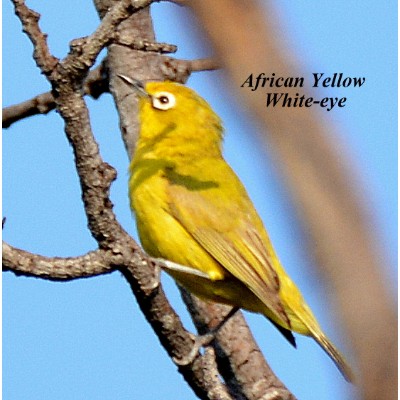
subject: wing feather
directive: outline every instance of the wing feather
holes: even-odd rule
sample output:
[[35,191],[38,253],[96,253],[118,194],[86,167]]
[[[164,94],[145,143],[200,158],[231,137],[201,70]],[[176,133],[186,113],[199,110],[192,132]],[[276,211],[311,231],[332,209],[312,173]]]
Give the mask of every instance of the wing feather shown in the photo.
[[273,265],[274,256],[267,247],[269,240],[260,220],[244,191],[247,210],[231,202],[226,202],[222,206],[214,201],[215,197],[210,195],[208,191],[190,190],[183,185],[171,183],[168,188],[168,193],[170,200],[170,212],[176,219],[196,240],[211,255],[230,273],[246,285],[265,305],[277,319],[283,321],[286,326],[290,327],[290,321],[281,302],[279,295],[280,282]]

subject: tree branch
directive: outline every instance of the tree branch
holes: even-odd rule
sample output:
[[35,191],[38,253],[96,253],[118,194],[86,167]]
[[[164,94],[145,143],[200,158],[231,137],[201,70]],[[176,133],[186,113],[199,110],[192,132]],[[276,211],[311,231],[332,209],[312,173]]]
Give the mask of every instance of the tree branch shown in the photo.
[[210,345],[205,348],[203,367],[204,365],[204,372],[205,380],[209,389],[209,395],[210,399],[223,400],[238,400],[237,397],[234,397],[229,394],[227,387],[221,383],[219,376],[218,366],[216,364],[216,358],[214,349]]
[[181,83],[185,83],[192,72],[204,71],[208,71],[215,70],[220,68],[220,66],[216,60],[210,58],[191,60],[182,60],[170,57],[164,57],[160,65],[161,71],[163,75],[163,80],[169,80]]
[[8,128],[14,123],[20,120],[34,115],[41,114],[46,114],[51,111],[55,109],[55,104],[53,96],[50,92],[45,92],[30,99],[21,103],[7,107],[3,108],[2,113],[2,122],[3,128]]
[[[114,5],[110,11],[106,13],[100,24],[93,34],[87,37],[73,40],[70,45],[71,50],[69,55],[62,62],[66,67],[77,72],[80,70],[87,70],[92,66],[101,50],[114,39],[114,35],[109,32],[114,32],[118,25],[132,15],[132,12],[136,12],[150,5],[155,0],[121,0]],[[80,65],[68,65],[78,61]]]
[[[216,352],[219,371],[235,399],[252,399],[256,400],[266,398],[286,400],[296,400],[295,396],[290,392],[274,373],[265,360],[241,312],[236,312],[234,316],[229,319],[217,333],[217,339],[212,344]],[[206,333],[221,322],[230,310],[231,307],[213,303],[204,302],[191,295],[184,289],[180,288],[184,300],[192,316],[194,322],[200,334]]]
[[25,4],[25,0],[12,0],[14,4],[16,14],[22,23],[23,29],[33,44],[34,50],[33,56],[38,66],[45,75],[49,75],[57,64],[59,60],[51,54],[47,45],[47,35],[42,32],[39,25],[40,14],[28,8]]
[[180,62],[188,64],[188,69],[189,67],[190,72],[205,71],[209,71],[214,70],[222,68],[221,67],[220,63],[216,60],[212,58],[203,58],[205,59],[187,60],[177,60],[175,61]]
[[[2,113],[2,120],[3,128],[8,128],[14,123],[22,119],[39,114],[46,114],[56,108],[56,105],[53,94],[49,91],[36,96],[31,99],[15,105],[3,108]],[[90,72],[85,80],[83,88],[84,88],[84,94],[89,95],[96,99],[103,93],[108,91],[108,78],[105,67],[105,62],[103,61],[101,65]]]
[[177,50],[177,46],[168,43],[152,42],[145,40],[134,38],[127,36],[124,32],[117,31],[113,33],[113,38],[112,42],[119,45],[126,46],[134,50],[138,50],[148,52],[153,52],[161,54],[166,53],[175,53]]
[[[99,244],[100,250],[112,253],[114,266],[120,270],[128,280],[142,310],[170,356],[174,359],[182,359],[190,352],[194,344],[193,337],[183,327],[178,317],[169,304],[155,277],[154,266],[116,220],[109,197],[110,186],[116,175],[115,170],[102,160],[90,126],[89,116],[81,89],[84,78],[101,48],[108,40],[105,34],[105,27],[112,30],[124,18],[128,16],[127,11],[132,7],[129,1],[123,0],[116,3],[105,16],[100,26],[94,34],[85,39],[80,39],[73,42],[68,56],[54,67],[52,71],[47,70],[47,75],[52,84],[57,108],[65,123],[65,132],[74,152],[76,165],[80,181],[84,205],[90,231]],[[200,398],[217,400],[222,384],[211,384],[205,377],[212,373],[209,362],[199,353],[190,365],[177,366],[184,377]],[[48,51],[35,51],[38,55],[36,60],[39,67],[47,68],[46,60],[41,57],[47,57]],[[28,31],[28,35],[42,35],[38,26]],[[135,1],[136,5],[150,3]],[[38,41],[32,38],[34,45]],[[25,15],[19,14],[22,19]]]
[[98,250],[92,251],[82,256],[62,258],[60,257],[47,257],[25,251],[11,246],[3,241],[2,248],[2,255],[3,271],[11,271],[18,275],[28,276],[57,281],[67,281],[85,277],[90,277],[109,273],[113,271],[107,256],[107,253],[103,250]]

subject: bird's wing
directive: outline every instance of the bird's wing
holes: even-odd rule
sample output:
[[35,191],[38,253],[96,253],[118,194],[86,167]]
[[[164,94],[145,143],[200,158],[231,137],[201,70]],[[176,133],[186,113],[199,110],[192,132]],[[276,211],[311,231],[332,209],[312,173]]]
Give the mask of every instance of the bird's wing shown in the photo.
[[281,302],[279,295],[280,281],[273,264],[277,261],[261,222],[244,190],[240,202],[219,199],[219,201],[206,190],[191,190],[184,185],[175,184],[170,182],[168,188],[169,206],[171,214],[196,240],[210,254],[228,271],[239,280],[247,285],[252,292],[263,302],[272,313],[290,327],[290,321]]

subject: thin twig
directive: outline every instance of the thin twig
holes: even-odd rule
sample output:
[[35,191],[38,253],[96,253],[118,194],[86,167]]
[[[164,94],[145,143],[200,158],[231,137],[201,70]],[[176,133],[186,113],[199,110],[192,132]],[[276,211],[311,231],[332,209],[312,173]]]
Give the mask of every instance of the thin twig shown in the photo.
[[73,40],[70,44],[71,50],[69,54],[63,61],[64,66],[66,67],[73,61],[80,63],[72,66],[77,73],[80,70],[86,70],[92,66],[101,50],[108,44],[112,42],[114,36],[109,32],[114,32],[117,26],[131,15],[133,11],[137,11],[150,5],[155,0],[122,0],[114,5],[110,11],[106,13],[100,24],[93,34],[83,38]]
[[152,42],[147,40],[143,40],[131,37],[123,34],[123,32],[117,31],[113,34],[113,38],[112,43],[126,46],[134,50],[138,50],[142,51],[160,53],[158,54],[171,53],[175,53],[177,50],[177,46],[171,44],[159,42]]
[[41,114],[46,114],[51,111],[55,109],[55,105],[54,98],[51,92],[45,92],[30,99],[21,103],[17,104],[7,107],[3,108],[2,113],[2,122],[3,128],[8,128],[14,123],[18,121],[29,117],[34,115]]
[[201,71],[210,71],[220,69],[221,67],[220,63],[216,60],[212,58],[203,58],[205,59],[185,60],[187,61],[181,60],[178,61],[181,62],[185,62],[189,65],[190,71],[194,72]]
[[42,32],[39,25],[40,14],[28,8],[25,4],[25,0],[12,0],[15,8],[15,12],[21,21],[22,22],[23,30],[27,35],[31,41],[34,47],[34,52],[33,56],[38,66],[45,75],[49,75],[57,64],[59,60],[51,54],[47,45],[47,35]]

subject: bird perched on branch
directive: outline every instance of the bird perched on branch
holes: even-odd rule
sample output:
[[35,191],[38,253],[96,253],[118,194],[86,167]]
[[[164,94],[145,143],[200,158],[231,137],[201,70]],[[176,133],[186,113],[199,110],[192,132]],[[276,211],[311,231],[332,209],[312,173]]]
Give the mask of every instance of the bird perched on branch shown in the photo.
[[120,76],[140,96],[139,105],[140,135],[130,168],[129,193],[131,207],[135,214],[141,243],[149,255],[166,260],[166,270],[178,283],[200,298],[229,305],[262,314],[270,320],[291,343],[295,344],[292,332],[312,337],[328,354],[348,381],[352,381],[352,372],[346,361],[322,331],[315,317],[296,286],[284,270],[274,250],[264,226],[243,185],[222,156],[223,129],[220,119],[205,100],[192,90],[182,85],[170,82],[150,82],[145,85],[128,77]]

